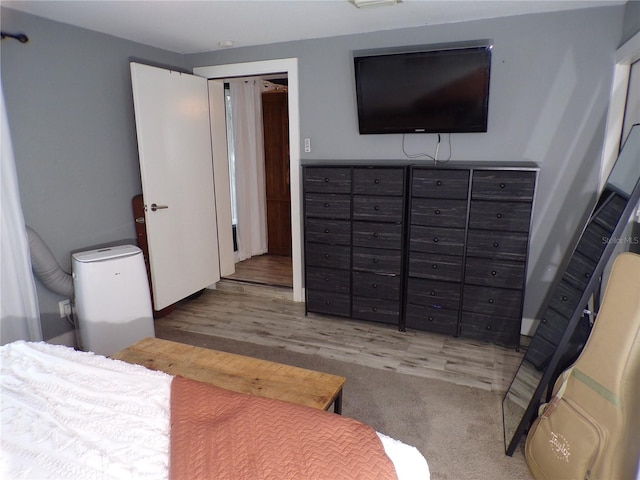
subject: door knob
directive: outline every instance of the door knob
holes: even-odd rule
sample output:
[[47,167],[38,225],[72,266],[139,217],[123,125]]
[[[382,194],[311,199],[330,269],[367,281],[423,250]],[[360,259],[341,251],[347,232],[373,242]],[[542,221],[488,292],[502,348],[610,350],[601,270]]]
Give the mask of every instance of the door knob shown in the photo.
[[160,209],[168,209],[169,207],[165,205],[158,205],[155,203],[154,202],[151,206],[151,211],[155,212],[156,211]]

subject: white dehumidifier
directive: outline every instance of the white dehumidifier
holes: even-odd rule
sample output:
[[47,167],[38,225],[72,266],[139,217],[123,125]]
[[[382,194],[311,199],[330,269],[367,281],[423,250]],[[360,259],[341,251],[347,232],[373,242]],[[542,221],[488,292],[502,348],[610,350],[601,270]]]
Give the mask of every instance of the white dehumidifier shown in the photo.
[[130,245],[103,248],[72,254],[73,281],[75,292],[75,315],[79,341],[81,349],[108,356],[146,337],[155,337],[151,299],[147,275],[142,251],[137,247]]

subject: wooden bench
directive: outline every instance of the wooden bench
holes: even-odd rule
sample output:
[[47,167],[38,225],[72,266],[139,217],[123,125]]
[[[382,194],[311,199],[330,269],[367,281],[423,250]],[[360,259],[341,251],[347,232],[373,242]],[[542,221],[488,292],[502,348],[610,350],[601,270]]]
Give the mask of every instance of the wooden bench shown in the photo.
[[146,338],[110,357],[149,368],[215,385],[233,391],[282,400],[326,410],[333,404],[333,412],[340,414],[342,407],[342,389],[347,379],[343,377],[245,356],[188,345],[156,338]]

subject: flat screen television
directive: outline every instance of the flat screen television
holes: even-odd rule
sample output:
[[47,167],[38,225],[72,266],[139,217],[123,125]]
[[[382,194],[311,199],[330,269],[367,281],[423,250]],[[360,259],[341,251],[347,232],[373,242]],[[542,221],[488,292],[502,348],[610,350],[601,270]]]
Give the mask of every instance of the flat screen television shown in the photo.
[[491,45],[375,55],[354,56],[355,76],[359,129],[361,134],[409,133],[450,133],[487,132],[491,54]]

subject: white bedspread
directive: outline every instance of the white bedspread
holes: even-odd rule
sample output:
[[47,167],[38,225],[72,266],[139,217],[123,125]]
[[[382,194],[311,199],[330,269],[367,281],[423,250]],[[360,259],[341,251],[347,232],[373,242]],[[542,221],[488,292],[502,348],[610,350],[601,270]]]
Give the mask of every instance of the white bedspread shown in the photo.
[[[160,480],[168,478],[170,375],[90,353],[76,351],[68,347],[39,343],[17,342],[0,347],[1,376],[0,405],[1,428],[0,433],[0,479],[139,479]],[[400,480],[429,480],[429,470],[424,457],[415,448],[379,433],[387,453],[394,463]]]
[[169,415],[169,399],[171,376],[142,367],[108,359],[102,356],[44,343],[18,342],[1,347],[1,413],[2,423],[0,441],[1,452],[0,479],[144,479],[155,480],[168,478]]

